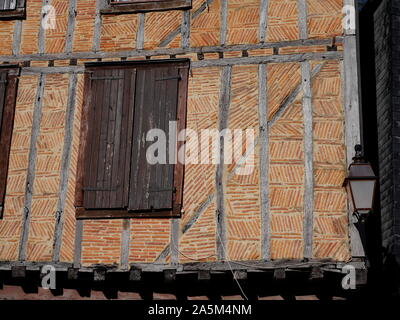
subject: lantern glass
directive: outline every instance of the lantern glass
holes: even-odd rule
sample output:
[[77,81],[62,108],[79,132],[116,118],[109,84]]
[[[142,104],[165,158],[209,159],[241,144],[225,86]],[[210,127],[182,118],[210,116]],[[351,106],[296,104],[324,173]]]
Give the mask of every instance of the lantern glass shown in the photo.
[[353,180],[349,179],[350,186],[353,200],[355,209],[360,214],[364,213],[368,213],[373,207],[373,202],[376,180],[363,179],[361,180]]

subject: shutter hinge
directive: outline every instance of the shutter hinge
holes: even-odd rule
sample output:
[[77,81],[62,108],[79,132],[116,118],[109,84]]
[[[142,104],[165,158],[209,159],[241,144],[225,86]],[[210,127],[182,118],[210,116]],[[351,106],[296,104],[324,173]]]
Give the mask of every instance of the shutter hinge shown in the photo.
[[174,79],[178,80],[182,80],[182,78],[179,74],[178,76],[174,76],[163,78],[156,79],[156,81],[160,81],[171,80],[176,80]]
[[0,83],[8,84],[6,83],[9,81],[5,80],[0,80]]

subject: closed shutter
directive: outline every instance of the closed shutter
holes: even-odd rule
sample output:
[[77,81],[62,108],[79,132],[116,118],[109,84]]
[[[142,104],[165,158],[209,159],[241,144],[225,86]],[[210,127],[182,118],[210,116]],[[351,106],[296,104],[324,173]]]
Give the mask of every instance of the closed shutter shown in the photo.
[[4,106],[5,102],[5,98],[7,81],[7,72],[0,72],[0,133],[1,131],[2,123]]
[[0,10],[15,10],[16,8],[17,0],[0,0]]
[[[132,155],[131,174],[131,184],[129,194],[129,210],[136,211],[171,210],[173,205],[174,185],[174,165],[169,163],[168,155],[166,157],[168,164],[150,164],[146,158],[146,152],[149,146],[155,142],[146,140],[146,136],[149,130],[154,129],[160,129],[164,131],[168,140],[169,132],[169,121],[176,121],[177,115],[179,72],[178,66],[165,67],[149,68],[138,69],[135,107],[134,126],[134,138]],[[167,142],[166,155],[169,154],[169,146]]]
[[88,118],[90,124],[87,135],[83,181],[83,206],[87,209],[117,209],[128,208],[128,199],[130,168],[130,162],[132,146],[132,139],[136,69],[105,69],[93,71],[91,75],[91,102]]

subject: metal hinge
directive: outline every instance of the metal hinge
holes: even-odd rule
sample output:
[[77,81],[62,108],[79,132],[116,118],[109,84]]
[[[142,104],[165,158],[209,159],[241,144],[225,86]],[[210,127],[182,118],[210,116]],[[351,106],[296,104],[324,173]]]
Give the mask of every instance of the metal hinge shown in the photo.
[[5,83],[5,84],[9,81],[5,80],[0,80],[0,83]]
[[178,80],[181,80],[182,79],[180,75],[176,76],[174,76],[163,78],[156,79],[156,81],[160,81],[171,80],[176,80],[174,79]]

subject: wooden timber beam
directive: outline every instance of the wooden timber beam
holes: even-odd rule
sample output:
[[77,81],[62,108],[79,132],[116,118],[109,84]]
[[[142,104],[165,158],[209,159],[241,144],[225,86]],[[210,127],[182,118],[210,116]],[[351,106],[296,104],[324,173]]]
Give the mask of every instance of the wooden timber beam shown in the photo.
[[336,37],[333,38],[297,40],[274,42],[269,42],[254,44],[243,44],[237,45],[193,47],[189,48],[163,48],[152,50],[142,50],[138,49],[126,51],[112,52],[95,51],[85,52],[69,52],[49,54],[45,53],[41,54],[26,54],[0,55],[0,61],[37,61],[58,60],[81,59],[102,59],[109,58],[157,56],[174,55],[183,55],[193,53],[210,53],[227,52],[249,50],[253,50],[273,48],[300,47],[319,46],[323,45],[330,46],[333,42],[340,45],[343,41],[343,37]]

